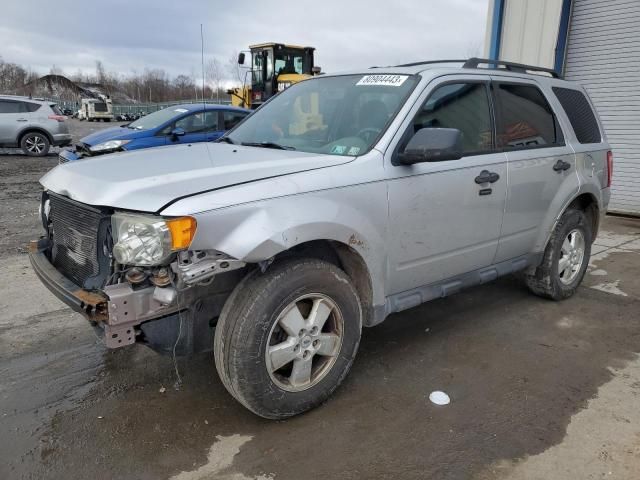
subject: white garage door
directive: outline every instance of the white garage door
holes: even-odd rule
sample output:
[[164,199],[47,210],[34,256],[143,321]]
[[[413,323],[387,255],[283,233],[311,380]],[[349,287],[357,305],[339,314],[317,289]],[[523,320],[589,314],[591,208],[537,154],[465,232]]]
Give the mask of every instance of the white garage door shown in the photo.
[[578,81],[585,86],[598,111],[614,154],[614,173],[610,210],[623,213],[640,214],[640,0],[574,0],[569,35],[565,68],[565,78]]

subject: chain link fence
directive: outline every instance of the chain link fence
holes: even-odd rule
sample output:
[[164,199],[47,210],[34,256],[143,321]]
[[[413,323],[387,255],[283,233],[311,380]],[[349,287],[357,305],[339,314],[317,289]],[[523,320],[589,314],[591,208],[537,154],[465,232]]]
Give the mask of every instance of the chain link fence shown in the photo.
[[179,100],[170,102],[150,103],[122,104],[113,104],[113,111],[114,115],[119,115],[124,113],[131,114],[138,114],[143,113],[147,114],[173,106],[185,104],[217,104],[228,105],[232,102],[229,100],[221,100],[220,102],[213,100],[208,100],[193,99],[189,100]]

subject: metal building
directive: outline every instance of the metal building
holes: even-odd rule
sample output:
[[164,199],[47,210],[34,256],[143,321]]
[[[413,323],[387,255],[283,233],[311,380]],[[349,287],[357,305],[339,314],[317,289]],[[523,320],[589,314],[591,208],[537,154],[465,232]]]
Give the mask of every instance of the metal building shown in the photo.
[[585,86],[601,117],[607,136],[613,148],[615,163],[610,211],[640,215],[640,82],[637,77],[640,73],[640,0],[490,0],[485,47],[485,53],[489,58],[514,61],[554,68],[570,80],[578,81]]

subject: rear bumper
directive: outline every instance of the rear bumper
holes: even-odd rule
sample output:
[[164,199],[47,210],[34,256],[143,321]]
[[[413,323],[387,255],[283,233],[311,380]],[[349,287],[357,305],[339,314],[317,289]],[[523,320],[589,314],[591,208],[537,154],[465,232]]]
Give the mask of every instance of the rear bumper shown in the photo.
[[52,145],[57,146],[65,146],[70,145],[72,141],[72,137],[71,134],[66,133],[62,133],[60,134],[56,134],[52,135],[53,139]]

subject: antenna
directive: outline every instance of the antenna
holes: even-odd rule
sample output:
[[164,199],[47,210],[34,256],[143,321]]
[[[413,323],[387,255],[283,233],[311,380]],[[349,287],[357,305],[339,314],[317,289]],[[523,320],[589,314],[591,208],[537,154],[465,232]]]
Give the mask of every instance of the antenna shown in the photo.
[[[203,113],[206,109],[205,90],[205,82],[204,59],[204,49],[203,24],[201,24],[201,57],[202,79],[202,91],[203,109]],[[203,121],[204,123],[204,119],[203,117]]]

